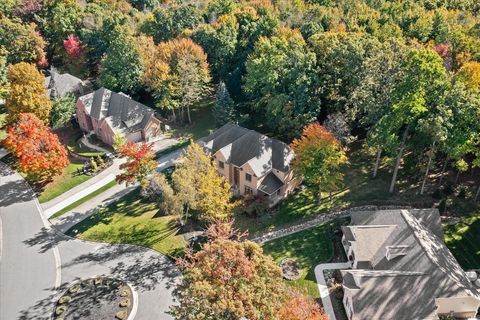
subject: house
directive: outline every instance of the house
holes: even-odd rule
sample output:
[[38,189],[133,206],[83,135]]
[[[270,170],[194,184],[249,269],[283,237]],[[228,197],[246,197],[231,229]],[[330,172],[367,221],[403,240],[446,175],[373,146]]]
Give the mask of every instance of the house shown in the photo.
[[232,187],[235,194],[240,195],[250,195],[267,198],[271,206],[290,194],[296,185],[293,178],[293,173],[290,163],[294,156],[293,152],[288,145],[278,140],[270,138],[255,131],[244,128],[234,124],[228,123],[204,138],[200,139],[199,143],[215,160],[219,174],[225,177]]
[[65,97],[67,95],[71,95],[75,97],[78,97],[87,93],[90,91],[90,87],[89,83],[85,82],[78,78],[70,74],[66,73],[60,74],[55,68],[51,68],[49,72],[49,76],[45,77],[45,87],[47,90],[47,95],[52,99]]
[[352,213],[351,225],[342,227],[343,234],[342,243],[352,266],[352,270],[342,270],[344,294],[343,302],[349,320],[396,319],[400,320],[421,319],[439,319],[439,316],[449,316],[456,319],[474,318],[480,305],[479,289],[469,279],[445,244],[438,209],[423,209],[421,210],[388,210]]
[[76,107],[76,111],[77,119],[81,129],[85,132],[93,133],[102,140],[106,144],[113,145],[115,135],[120,135],[125,137],[128,141],[137,142],[143,141],[148,142],[154,141],[161,137],[161,121],[155,117],[154,110],[140,103],[133,100],[128,96],[122,93],[116,93],[104,88],[101,88],[91,93],[82,96],[77,100]]

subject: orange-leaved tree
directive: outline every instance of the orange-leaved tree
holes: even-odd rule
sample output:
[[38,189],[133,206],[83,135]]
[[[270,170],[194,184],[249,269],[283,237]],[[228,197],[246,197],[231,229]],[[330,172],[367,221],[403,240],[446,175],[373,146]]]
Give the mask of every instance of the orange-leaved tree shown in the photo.
[[124,182],[128,185],[137,182],[143,185],[143,184],[147,183],[147,177],[154,172],[156,165],[154,158],[155,155],[152,148],[152,144],[128,142],[122,146],[119,151],[120,155],[127,158],[127,162],[120,165],[120,168],[125,171],[117,176],[116,179],[119,183]]
[[340,169],[343,164],[347,163],[347,157],[344,149],[334,135],[328,131],[325,127],[321,126],[317,121],[306,126],[303,130],[302,136],[296,139],[292,142],[291,146],[295,153],[295,157],[292,163],[295,175],[299,178],[303,179],[307,184],[317,188],[318,201],[321,201],[321,191],[331,192],[339,187],[343,180],[343,175]]
[[7,77],[10,84],[10,89],[6,99],[6,106],[8,113],[8,122],[13,122],[20,113],[32,113],[46,124],[48,124],[50,111],[52,107],[52,104],[47,95],[47,92],[45,88],[45,78],[37,69],[35,65],[22,62],[21,63],[10,65],[8,69],[8,73]]
[[328,320],[328,317],[323,310],[315,301],[304,294],[293,288],[289,289],[284,302],[277,313],[279,320]]
[[26,174],[28,179],[38,181],[45,181],[50,179],[54,176],[60,174],[69,163],[67,150],[60,142],[57,135],[53,133],[44,123],[33,114],[29,113],[22,113],[17,116],[17,120],[7,127],[7,136],[3,143],[6,149],[10,151],[14,155],[17,160],[17,169]]

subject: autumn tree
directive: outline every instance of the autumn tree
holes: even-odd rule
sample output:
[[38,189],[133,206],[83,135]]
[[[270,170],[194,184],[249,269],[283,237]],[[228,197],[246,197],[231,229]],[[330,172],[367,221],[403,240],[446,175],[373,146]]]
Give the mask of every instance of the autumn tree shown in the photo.
[[231,98],[224,82],[222,80],[217,87],[215,104],[212,111],[216,122],[217,126],[221,126],[225,124],[234,120],[235,119],[235,115],[234,102]]
[[257,244],[249,241],[243,242],[232,240],[232,236],[229,231],[215,230],[212,238],[212,225],[207,232],[210,240],[201,250],[195,253],[189,252],[185,259],[178,262],[184,273],[183,283],[180,288],[179,297],[180,305],[171,308],[176,319],[214,319],[237,320],[243,317],[253,320],[268,319],[276,319],[276,313],[285,297],[285,290],[280,269],[274,262],[272,258],[263,254],[261,247]]
[[40,66],[46,65],[45,50],[45,42],[37,30],[35,24],[25,24],[20,19],[14,18],[10,19],[5,16],[0,16],[0,45],[6,49],[8,53],[7,58],[7,63],[12,64],[22,62],[28,62],[35,63]]
[[344,150],[339,142],[332,133],[329,132],[317,122],[305,126],[301,137],[294,140],[291,145],[292,148],[295,153],[295,157],[292,162],[294,173],[308,184],[317,187],[318,202],[321,198],[321,191],[331,192],[337,188],[343,179],[343,175],[339,168],[348,161]]
[[8,113],[8,121],[12,121],[15,120],[16,116],[21,113],[32,113],[45,123],[48,123],[50,112],[52,105],[48,97],[44,82],[45,82],[44,77],[37,69],[34,65],[23,62],[9,66],[8,73],[8,80],[10,84],[10,89],[6,99],[6,106]]
[[60,142],[57,136],[39,119],[34,114],[28,113],[22,113],[17,116],[16,120],[7,127],[7,136],[3,143],[6,149],[10,151],[15,156],[16,160],[17,169],[26,174],[28,179],[39,181],[49,180],[54,176],[60,174],[69,163],[67,150]]
[[6,50],[1,47],[0,48],[0,99],[5,99],[9,90],[9,85],[7,75],[8,74],[7,59],[6,61],[7,54]]
[[471,89],[480,90],[480,64],[479,62],[471,61],[473,62],[468,62],[463,65],[460,69],[456,76],[456,78],[464,83],[467,87]]
[[235,204],[231,202],[230,186],[224,177],[219,176],[217,170],[212,161],[209,155],[206,154],[199,145],[194,143],[189,145],[177,165],[172,177],[174,189],[183,206],[184,210],[181,219],[182,224],[192,215],[199,220],[206,222],[210,222],[217,219],[226,219],[230,217]]
[[179,201],[179,197],[177,197],[173,189],[164,174],[156,172],[148,178],[148,182],[142,186],[142,195],[152,201],[154,201],[157,203],[162,214],[179,216],[181,213],[181,205]]
[[66,95],[66,96],[58,98],[53,101],[53,105],[50,114],[50,124],[52,129],[57,129],[62,127],[69,123],[72,117],[75,112],[75,99],[73,95]]
[[155,46],[151,38],[143,38],[140,51],[145,65],[145,70],[141,80],[156,99],[156,105],[163,109],[172,111],[175,120],[176,117],[175,110],[180,109],[183,115],[186,112],[188,122],[191,123],[190,112],[190,107],[209,93],[209,86],[210,78],[209,69],[205,54],[202,48],[189,39],[177,39],[159,44]]
[[137,182],[143,185],[147,183],[147,177],[155,171],[156,166],[156,162],[154,159],[154,153],[151,144],[128,142],[121,147],[119,152],[121,157],[125,157],[128,161],[120,165],[120,169],[124,170],[124,172],[116,176],[116,180],[120,183],[124,182],[128,185],[133,184]]
[[287,295],[285,301],[280,308],[278,314],[278,320],[328,320],[328,316],[318,304],[312,299],[303,294],[297,290],[290,288],[292,289],[287,290]]

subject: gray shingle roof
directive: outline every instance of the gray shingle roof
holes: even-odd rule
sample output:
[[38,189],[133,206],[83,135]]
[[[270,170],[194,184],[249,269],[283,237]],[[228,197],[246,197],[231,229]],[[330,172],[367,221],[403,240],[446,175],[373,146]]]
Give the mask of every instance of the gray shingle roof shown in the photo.
[[261,182],[259,187],[257,188],[261,191],[269,195],[273,194],[275,192],[281,188],[284,184],[273,172],[270,172]]
[[271,169],[276,169],[283,172],[287,172],[290,167],[290,162],[293,157],[293,152],[288,145],[278,140],[270,138],[255,131],[247,129],[231,123],[228,123],[215,131],[207,137],[200,139],[200,144],[211,152],[214,153],[222,149],[225,153],[228,161],[238,167],[243,166],[247,161],[254,171],[257,177],[261,177],[270,172]]
[[[356,237],[355,246],[362,251],[371,253],[368,265],[362,266],[372,270],[360,270],[342,271],[347,280],[345,294],[351,297],[355,315],[355,319],[430,319],[435,313],[435,298],[446,297],[479,297],[479,292],[467,278],[465,274],[443,241],[443,237],[438,210],[432,209],[421,210],[392,210],[352,213],[352,225],[395,225],[386,239],[385,233],[371,232],[368,239],[362,236]],[[389,246],[397,247],[408,246],[403,255],[387,260],[386,255]],[[371,242],[382,243],[375,252],[371,252]],[[357,288],[352,288],[351,277],[359,279]],[[352,230],[355,237],[357,230]]]
[[64,73],[62,74],[58,72],[53,68],[50,71],[50,76],[45,78],[45,86],[48,90],[48,94],[53,97],[63,97],[69,94],[76,95],[82,95],[87,88],[87,84],[80,79],[68,73]]
[[134,100],[122,93],[116,93],[104,88],[100,88],[94,92],[84,96],[80,97],[90,115],[94,118],[99,120],[106,119],[114,129],[119,129],[126,133],[138,131],[144,128],[147,124],[149,120],[154,114],[154,110]]

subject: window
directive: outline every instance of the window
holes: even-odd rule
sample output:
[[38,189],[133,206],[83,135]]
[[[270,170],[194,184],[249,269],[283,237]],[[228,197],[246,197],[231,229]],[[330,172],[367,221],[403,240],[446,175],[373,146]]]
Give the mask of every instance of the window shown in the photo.
[[219,168],[224,169],[224,162],[222,161],[218,161],[219,167]]
[[245,176],[246,180],[247,181],[251,182],[252,180],[252,176],[249,174],[247,172]]
[[245,194],[253,194],[253,189],[247,186],[245,186]]

